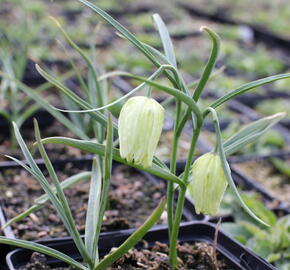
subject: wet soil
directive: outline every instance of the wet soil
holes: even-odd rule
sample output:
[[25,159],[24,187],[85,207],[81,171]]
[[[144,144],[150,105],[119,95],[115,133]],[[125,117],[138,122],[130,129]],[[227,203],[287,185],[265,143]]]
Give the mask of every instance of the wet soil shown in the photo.
[[[108,231],[132,228],[140,226],[152,212],[165,192],[165,184],[162,182],[155,184],[136,171],[123,165],[118,165],[113,171],[110,188],[108,208],[105,214],[102,231]],[[35,199],[44,193],[43,192],[37,181],[24,170],[19,169],[17,170],[6,170],[0,173],[0,196],[4,202],[4,212],[9,220],[28,208],[33,205]],[[52,205],[48,202],[45,207],[26,218],[22,221],[12,225],[14,234],[18,238],[29,240],[67,236],[67,232]],[[85,181],[77,184],[65,191],[74,218],[80,233],[84,233],[85,221],[90,181]],[[71,164],[67,164],[58,175],[61,182],[68,177],[81,171]],[[166,222],[164,217],[163,222]]]

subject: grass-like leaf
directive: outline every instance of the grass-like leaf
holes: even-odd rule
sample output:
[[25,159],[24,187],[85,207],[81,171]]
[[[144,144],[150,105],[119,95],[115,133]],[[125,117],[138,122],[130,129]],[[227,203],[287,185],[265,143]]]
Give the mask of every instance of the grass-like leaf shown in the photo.
[[159,14],[154,14],[153,17],[154,20],[158,30],[162,43],[164,49],[165,55],[168,60],[169,63],[175,67],[177,67],[175,54],[174,52],[174,48],[167,28],[161,17],[160,18]]
[[[74,139],[62,137],[52,137],[48,138],[42,139],[42,143],[46,143],[61,144],[69,146],[85,151],[98,155],[104,155],[105,151],[105,146],[94,142]],[[181,186],[185,185],[182,180],[170,172],[166,169],[160,167],[155,164],[148,168],[143,168],[142,166],[132,163],[128,162],[120,156],[119,150],[117,148],[113,148],[112,155],[114,160],[138,169],[142,169],[142,170],[162,178],[168,181],[174,182]]]
[[69,264],[70,265],[82,270],[88,270],[88,268],[76,261],[72,259],[72,258],[61,252],[37,243],[24,240],[13,239],[7,238],[0,236],[0,243],[3,244],[15,246],[26,249],[32,250],[52,257]]
[[210,107],[215,108],[216,108],[224,103],[229,100],[233,98],[238,95],[242,94],[250,90],[269,83],[279,80],[283,79],[290,78],[290,73],[286,73],[284,74],[280,74],[268,77],[261,79],[248,83],[245,84],[231,91],[222,97],[218,99],[210,105]]
[[215,128],[215,133],[216,131],[218,153],[220,157],[225,176],[232,191],[242,208],[255,220],[261,224],[268,227],[270,226],[261,219],[255,215],[250,208],[246,205],[241,196],[233,180],[231,175],[231,171],[228,163],[226,159],[226,155],[223,146],[220,127],[216,111],[213,108],[209,107],[208,110],[212,115]]
[[93,160],[92,171],[91,183],[90,187],[88,204],[86,217],[85,234],[85,245],[87,250],[95,265],[99,260],[98,255],[96,238],[97,230],[97,224],[99,223],[100,215],[100,211],[102,184],[102,173],[98,159],[94,158]]
[[[66,198],[63,190],[61,187],[60,182],[55,171],[49,158],[41,141],[40,132],[36,118],[34,120],[35,135],[36,139],[38,148],[42,158],[48,171],[50,177],[56,189],[57,196],[60,202],[62,210],[68,224],[70,231],[71,236],[72,236],[77,247],[84,260],[90,265],[92,264],[92,261],[78,231],[69,206],[68,202]],[[51,188],[50,192],[53,192]]]
[[154,64],[158,67],[161,65],[156,61],[156,59],[155,58],[147,48],[127,29],[112,17],[107,13],[92,3],[86,0],[79,0],[80,2],[84,4],[90,8],[98,14],[106,21],[110,24],[128,40],[137,48]]
[[236,152],[240,149],[244,147],[244,146],[257,140],[265,133],[274,125],[283,118],[285,117],[285,113],[278,113],[271,116],[265,117],[254,122],[241,129],[240,131],[225,141],[223,144],[224,149],[226,156],[228,156]]

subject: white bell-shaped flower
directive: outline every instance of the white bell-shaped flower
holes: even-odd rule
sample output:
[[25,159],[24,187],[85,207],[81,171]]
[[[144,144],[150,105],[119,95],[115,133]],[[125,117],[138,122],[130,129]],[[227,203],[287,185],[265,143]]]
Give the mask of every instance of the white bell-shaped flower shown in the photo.
[[188,186],[189,192],[194,201],[195,209],[197,214],[201,213],[213,216],[217,214],[223,196],[228,184],[226,177],[223,170],[220,157],[217,153],[206,153],[197,159],[194,163],[192,169],[192,180]]
[[133,162],[146,168],[151,166],[154,154],[162,131],[164,116],[164,108],[156,101],[154,99],[142,96],[137,96],[129,99],[124,105],[121,110],[118,122],[118,126],[120,149],[121,157],[126,159],[129,162]]

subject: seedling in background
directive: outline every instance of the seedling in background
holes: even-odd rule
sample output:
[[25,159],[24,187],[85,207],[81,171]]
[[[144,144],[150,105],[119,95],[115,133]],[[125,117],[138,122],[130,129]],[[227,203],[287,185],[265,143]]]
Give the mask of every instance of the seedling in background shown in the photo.
[[288,215],[278,218],[273,211],[270,210],[266,207],[257,194],[252,194],[242,193],[243,198],[248,205],[265,220],[272,226],[267,228],[254,223],[236,203],[230,193],[227,195],[226,202],[222,205],[224,212],[229,210],[234,217],[235,222],[225,222],[221,225],[223,229],[232,236],[248,247],[254,250],[257,254],[276,266],[278,269],[285,270],[289,269],[290,263],[289,251],[290,227],[290,216]]
[[[37,131],[37,144],[43,156],[43,148],[42,143],[52,143],[68,145],[97,155],[97,161],[101,160],[107,164],[113,159],[117,161],[145,171],[162,178],[168,182],[167,197],[167,209],[169,238],[170,242],[169,261],[173,269],[177,269],[177,262],[176,245],[178,237],[179,229],[186,192],[188,188],[194,189],[197,179],[192,179],[192,165],[195,154],[196,143],[198,139],[204,122],[207,116],[211,115],[215,126],[216,140],[215,150],[209,155],[215,156],[218,173],[222,177],[223,185],[218,198],[214,198],[215,211],[218,205],[226,185],[230,187],[241,207],[260,224],[268,226],[265,222],[255,215],[243,201],[233,181],[226,157],[248,144],[257,140],[273,125],[285,116],[283,112],[259,120],[242,129],[226,141],[222,141],[218,117],[215,109],[236,96],[267,83],[286,78],[290,78],[290,74],[276,75],[245,84],[238,88],[230,91],[225,95],[214,101],[209,107],[202,111],[197,103],[201,96],[211,75],[218,57],[220,40],[217,34],[207,27],[200,29],[209,35],[212,45],[212,49],[209,59],[192,95],[188,86],[177,67],[172,43],[165,25],[158,15],[154,15],[154,20],[159,31],[164,50],[164,54],[139,40],[130,32],[105,12],[87,0],[78,0],[93,10],[114,27],[121,35],[132,43],[157,69],[152,75],[147,78],[124,72],[114,72],[98,77],[99,81],[115,76],[126,76],[142,82],[140,85],[129,93],[111,104],[103,105],[88,102],[76,95],[56,78],[37,66],[40,73],[51,83],[60,89],[64,94],[78,105],[82,110],[69,110],[70,113],[85,113],[93,117],[103,131],[107,130],[107,141],[96,142],[60,137],[54,137],[41,140]],[[169,168],[155,156],[150,162],[143,163],[143,158],[134,160],[133,156],[146,153],[146,149],[134,147],[130,151],[142,151],[138,153],[130,153],[131,157],[126,159],[122,157],[118,148],[113,147],[112,139],[114,132],[117,136],[118,127],[107,117],[106,110],[139,90],[145,90],[144,95],[150,97],[152,91],[163,91],[175,99],[176,108],[174,134]],[[18,240],[8,240],[3,237],[0,238],[0,243],[12,244],[39,251],[67,262],[82,269],[104,269],[116,260],[136,243],[157,220],[160,216],[164,206],[162,201],[157,209],[143,226],[139,229],[122,245],[109,255],[98,262],[97,250],[98,230],[89,249],[83,249],[84,245],[79,239],[76,231],[71,229],[72,225],[68,224],[68,229],[75,241],[86,265],[81,265],[57,252],[43,247],[40,251],[39,246]],[[176,175],[176,163],[180,136],[187,121],[192,121],[193,135],[184,171],[181,175]],[[42,174],[35,167],[32,158],[27,152],[19,133],[15,127],[19,142],[31,168],[27,168],[37,177]],[[60,201],[55,201],[52,192],[45,187],[48,194],[51,194],[50,199],[55,205],[60,215],[64,216],[62,209],[66,209],[63,205],[59,206]],[[135,125],[130,122],[126,128],[132,129],[132,134],[139,135],[139,125]],[[173,86],[161,84],[156,81],[163,74]],[[154,118],[151,118],[152,127],[158,130],[162,128],[161,121],[154,122]],[[179,191],[177,203],[174,207],[173,198],[176,184]],[[109,179],[108,170],[99,169],[102,178]],[[94,200],[94,210],[100,209],[98,213],[102,213],[102,207]],[[136,120],[143,117],[144,112],[138,111]],[[97,219],[92,219],[93,227],[99,222],[101,215]],[[144,135],[153,135],[152,130],[144,130]],[[97,174],[93,169],[95,177],[92,182],[96,184]],[[210,176],[210,181],[219,181],[221,180]],[[198,165],[194,166],[193,171],[201,170]],[[193,173],[193,176],[200,175],[205,178],[209,176],[201,174]],[[100,190],[95,189],[91,194],[99,194]],[[210,184],[205,184],[204,189],[210,188]],[[102,190],[103,192],[106,182],[102,182]],[[57,189],[60,195],[62,190],[59,186]],[[63,216],[64,224],[69,222]],[[141,146],[142,141],[135,142]],[[124,124],[120,118],[122,129]],[[205,201],[201,201],[201,205],[205,205]],[[202,206],[199,211],[205,211]],[[193,200],[200,200],[196,196]],[[53,184],[59,185],[56,180]],[[109,152],[111,160],[107,157]],[[147,110],[148,104],[144,104]],[[126,119],[133,120],[122,115]],[[225,178],[227,183],[223,183]]]

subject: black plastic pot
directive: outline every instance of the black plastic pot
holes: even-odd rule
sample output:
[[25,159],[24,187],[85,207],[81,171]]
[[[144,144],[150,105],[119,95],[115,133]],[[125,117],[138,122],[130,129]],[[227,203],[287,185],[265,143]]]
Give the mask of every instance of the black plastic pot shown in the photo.
[[[230,269],[251,270],[265,270],[270,269],[274,270],[277,269],[256,255],[250,250],[220,231],[219,230],[217,244],[217,250],[220,258],[223,258],[226,262]],[[192,243],[197,242],[208,242],[214,245],[214,237],[216,229],[214,225],[208,223],[196,222],[189,222],[181,225],[179,237],[179,241]],[[133,230],[125,230],[114,233],[105,233],[101,235],[99,244],[101,257],[109,252],[112,247],[117,247],[129,237]],[[66,238],[61,240],[55,240],[41,241],[41,243],[67,254],[77,260],[80,258],[76,248],[70,239]],[[15,270],[24,265],[29,261],[32,252],[28,250],[18,249],[9,253],[6,258],[8,266],[10,270]],[[149,231],[144,238],[151,247],[156,241],[168,243],[168,234],[166,226],[158,226]],[[63,266],[66,265],[53,258],[48,258],[48,264],[52,267]],[[136,248],[141,247],[138,244]]]

